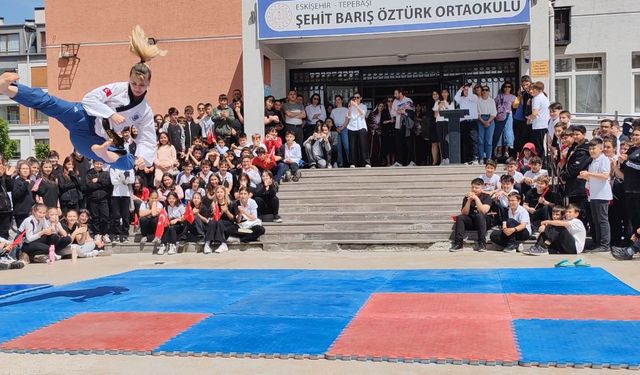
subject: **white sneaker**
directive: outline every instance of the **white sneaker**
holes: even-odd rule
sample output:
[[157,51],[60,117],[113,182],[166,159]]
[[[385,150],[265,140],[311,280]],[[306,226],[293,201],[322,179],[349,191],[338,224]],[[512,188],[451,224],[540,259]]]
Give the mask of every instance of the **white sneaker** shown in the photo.
[[102,240],[102,236],[98,234],[99,235],[95,235],[94,240],[94,241],[98,242]]
[[450,163],[449,159],[447,158],[446,158],[442,160],[442,164],[445,165],[449,165]]
[[331,169],[334,167],[330,164],[328,164],[327,167],[327,169]]
[[477,160],[473,160],[471,163],[471,165],[478,166],[476,165],[480,165],[480,162]]
[[169,255],[175,255],[177,253],[176,246],[175,244],[170,244],[169,247],[169,249],[167,253]]
[[371,168],[371,165],[367,164],[366,166],[365,164],[365,168]]
[[97,257],[100,252],[99,250],[94,250],[86,254],[86,257]]
[[351,166],[350,164],[350,168],[356,168],[356,166],[352,164]]
[[163,255],[165,253],[166,247],[164,244],[162,244],[158,247],[157,254],[158,255]]
[[338,165],[336,161],[333,165],[333,168],[338,168]]
[[55,254],[55,258],[57,262],[58,261],[62,259],[62,256],[61,256],[57,254]]
[[413,167],[414,167],[416,166],[415,162],[411,161],[408,165],[408,166]]
[[161,242],[161,240],[162,239],[155,237],[152,242],[152,243],[157,244]]
[[204,254],[211,254],[212,252],[212,251],[209,240],[208,242],[207,240],[204,245],[204,251],[203,249]]
[[400,162],[396,162],[391,166],[394,167],[402,167],[402,164],[398,163]]
[[227,240],[227,242],[232,243],[239,243],[240,241],[241,240],[237,237],[230,236]]
[[103,241],[107,244],[112,242],[109,236],[110,235],[104,235],[103,237]]
[[228,249],[227,244],[223,242],[223,243],[219,244],[221,245],[216,249],[215,248],[215,253],[222,253],[228,251]]

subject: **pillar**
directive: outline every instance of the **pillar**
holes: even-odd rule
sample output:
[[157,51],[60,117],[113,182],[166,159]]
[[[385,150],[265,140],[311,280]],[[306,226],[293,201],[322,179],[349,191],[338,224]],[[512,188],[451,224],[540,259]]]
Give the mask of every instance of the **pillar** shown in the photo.
[[244,105],[245,133],[250,134],[258,133],[264,135],[264,84],[263,55],[257,36],[256,0],[242,0],[242,21],[243,73]]

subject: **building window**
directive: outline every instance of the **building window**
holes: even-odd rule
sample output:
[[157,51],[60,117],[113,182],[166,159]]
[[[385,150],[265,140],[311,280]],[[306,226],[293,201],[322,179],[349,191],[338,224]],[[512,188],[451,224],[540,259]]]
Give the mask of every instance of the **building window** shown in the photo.
[[634,102],[633,113],[640,113],[640,52],[633,52],[632,55],[632,68],[633,84]]
[[44,145],[48,145],[50,144],[49,139],[35,139],[34,141],[35,145],[44,144]]
[[34,110],[35,115],[34,122],[36,124],[44,124],[48,123],[48,116],[41,112],[37,110]]
[[6,107],[7,109],[7,122],[10,124],[19,124],[20,120],[19,111],[19,107],[17,106],[11,105]]
[[46,33],[47,32],[44,31],[40,32],[40,48],[46,48]]
[[571,7],[558,7],[554,9],[555,35],[555,46],[566,46],[571,43]]
[[15,140],[16,144],[16,150],[12,156],[12,159],[22,159],[21,154],[21,141],[18,139]]
[[16,34],[6,34],[0,35],[0,54],[14,53],[18,53],[20,49],[19,34],[15,33]]
[[556,90],[556,99],[566,108],[575,113],[601,113],[603,109],[603,61],[602,57],[594,56],[592,57],[561,57],[556,60],[556,78],[555,82]]

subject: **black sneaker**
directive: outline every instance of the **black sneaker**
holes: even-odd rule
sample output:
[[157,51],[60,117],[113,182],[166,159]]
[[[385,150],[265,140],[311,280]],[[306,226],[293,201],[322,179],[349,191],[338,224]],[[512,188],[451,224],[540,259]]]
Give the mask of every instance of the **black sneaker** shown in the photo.
[[634,254],[635,254],[635,250],[631,247],[615,247],[615,246],[611,248],[611,254],[615,259],[620,260],[630,260],[632,259]]
[[20,261],[14,261],[9,264],[9,269],[20,269],[24,268],[25,265],[24,262]]
[[505,248],[504,246],[503,252],[508,253],[513,253],[517,251],[518,249],[518,243],[516,242],[512,243],[509,243]]
[[449,250],[451,252],[458,252],[463,250],[463,244],[461,243],[453,243]]
[[475,250],[479,252],[486,252],[487,250],[486,243],[482,242],[479,242],[477,245]]
[[273,221],[276,223],[281,223],[283,222],[282,218],[278,215],[274,215],[274,217]]
[[523,251],[523,253],[528,255],[535,256],[547,255],[549,254],[548,249],[547,249],[540,245],[537,244],[533,246],[528,250],[527,251]]

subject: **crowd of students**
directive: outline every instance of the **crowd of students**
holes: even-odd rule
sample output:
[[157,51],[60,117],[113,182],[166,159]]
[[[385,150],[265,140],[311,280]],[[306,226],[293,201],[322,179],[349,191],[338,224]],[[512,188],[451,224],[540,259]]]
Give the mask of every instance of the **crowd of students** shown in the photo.
[[[110,168],[99,161],[91,161],[75,151],[60,162],[60,155],[55,151],[50,152],[47,159],[41,162],[32,157],[19,161],[15,167],[0,158],[0,252],[20,248],[23,262],[51,262],[49,253],[52,248],[56,256],[89,257],[100,255],[105,245],[113,242],[125,243],[129,242],[131,223],[139,233],[141,242],[153,241],[158,244],[157,254],[176,254],[179,241],[203,243],[205,254],[228,251],[227,242],[255,242],[265,231],[262,221],[281,222],[277,192],[281,181],[296,181],[300,178],[299,163],[302,157],[300,146],[295,144],[293,132],[286,133],[284,142],[272,132],[263,139],[253,134],[251,144],[243,132],[242,99],[240,91],[236,89],[231,106],[224,94],[220,96],[218,106],[200,103],[196,108],[199,115],[194,115],[194,107],[187,106],[182,117],[176,108],[170,108],[165,116],[155,115],[158,142],[154,166],[128,170]],[[118,135],[125,148],[135,154],[137,132],[133,129],[126,129]],[[20,235],[17,241],[9,241],[11,228]]]
[[[450,251],[462,251],[465,231],[477,231],[476,251],[487,250],[487,232],[493,228],[488,238],[506,252],[520,251],[529,255],[540,255],[552,253],[577,254],[583,252],[610,252],[617,259],[624,260],[631,259],[640,248],[640,120],[635,120],[629,130],[630,138],[624,134],[616,120],[605,119],[600,121],[600,126],[594,130],[591,141],[586,140],[586,127],[570,124],[571,117],[558,103],[550,104],[550,122],[542,140],[543,153],[539,152],[534,144],[525,144],[517,157],[506,159],[506,172],[499,177],[496,173],[497,163],[489,158],[485,165],[485,173],[472,181],[470,192],[464,196],[460,214],[455,217],[454,238]],[[524,249],[523,242],[535,238],[535,244],[528,249]]]

